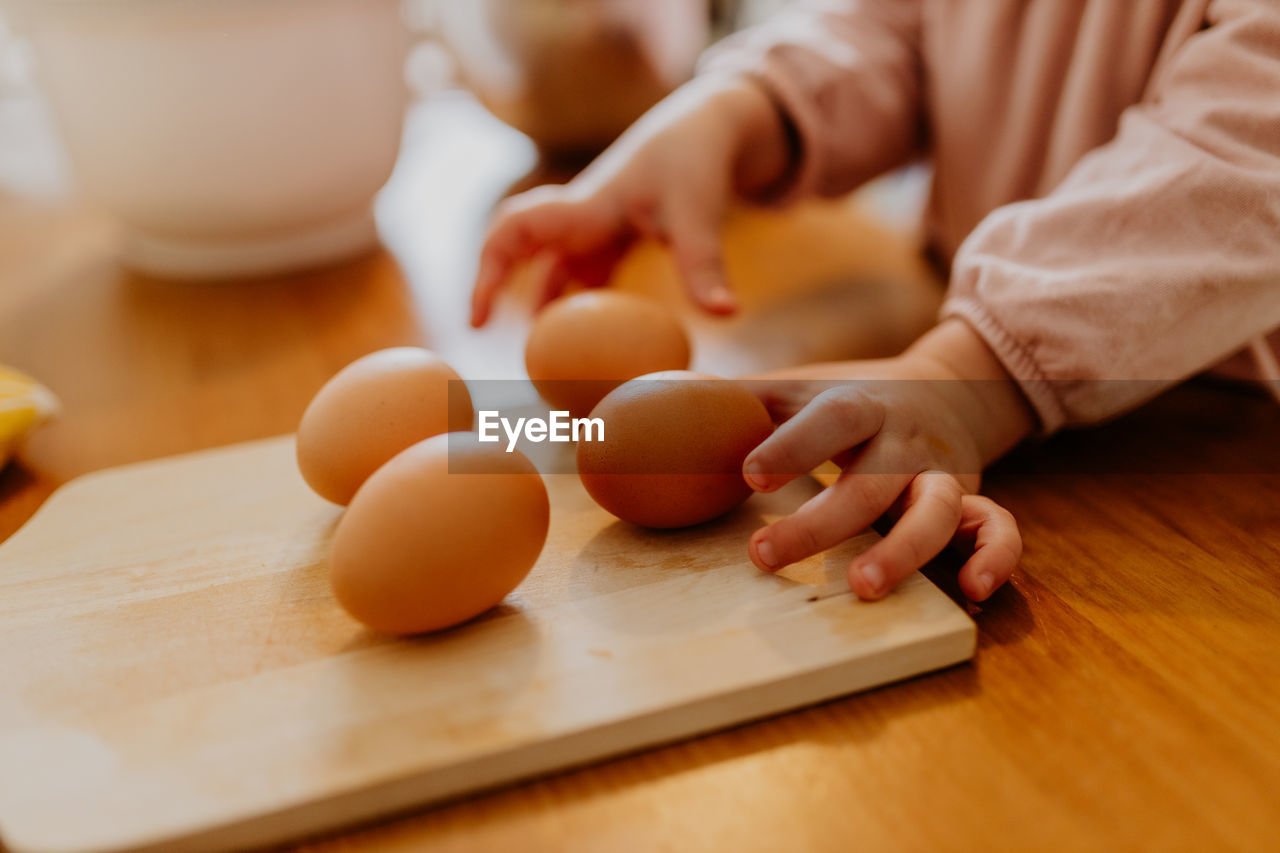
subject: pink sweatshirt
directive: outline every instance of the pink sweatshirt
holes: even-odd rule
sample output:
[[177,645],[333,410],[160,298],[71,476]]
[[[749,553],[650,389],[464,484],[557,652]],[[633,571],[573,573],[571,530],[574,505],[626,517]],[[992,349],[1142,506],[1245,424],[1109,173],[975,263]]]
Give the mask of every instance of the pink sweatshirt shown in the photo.
[[[797,132],[800,153],[788,195],[845,193],[864,181],[924,154],[936,168],[926,225],[931,247],[950,267],[950,288],[942,316],[963,318],[981,334],[1022,387],[1047,431],[1111,417],[1250,346],[1264,376],[1276,359],[1263,337],[1280,329],[1280,0],[830,0],[796,3],[771,22],[727,40],[704,59],[705,72],[748,73],[766,85]],[[1156,380],[1100,383],[1097,379]]]

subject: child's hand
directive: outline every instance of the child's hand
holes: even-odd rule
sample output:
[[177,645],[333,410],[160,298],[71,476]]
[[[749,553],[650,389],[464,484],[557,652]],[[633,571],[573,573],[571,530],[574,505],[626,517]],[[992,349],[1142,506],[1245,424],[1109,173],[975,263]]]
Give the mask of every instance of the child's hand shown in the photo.
[[945,324],[898,359],[815,366],[776,373],[754,381],[753,386],[781,426],[746,458],[743,475],[756,491],[772,491],[832,459],[844,469],[837,482],[789,516],[755,532],[748,546],[752,560],[763,570],[774,571],[853,537],[884,516],[896,520],[884,539],[856,558],[847,570],[851,588],[863,599],[879,599],[951,544],[972,552],[959,574],[960,589],[973,601],[982,601],[1009,578],[1021,555],[1021,537],[1012,515],[989,499],[976,495],[983,466],[1031,429],[1030,415],[1016,387],[1008,379],[965,382],[986,374],[959,372],[933,355],[945,351],[951,363],[964,362],[976,335],[958,324]]
[[756,84],[740,79],[694,80],[655,107],[574,180],[565,186],[539,187],[502,203],[484,244],[472,302],[472,324],[478,327],[487,320],[496,294],[515,265],[546,251],[555,259],[539,290],[538,305],[551,301],[572,279],[591,287],[605,285],[615,263],[638,237],[653,237],[668,244],[693,301],[712,313],[730,313],[737,307],[722,270],[719,229],[725,209],[735,193],[749,196],[762,192],[781,179],[790,161],[789,143],[781,121],[769,97]]

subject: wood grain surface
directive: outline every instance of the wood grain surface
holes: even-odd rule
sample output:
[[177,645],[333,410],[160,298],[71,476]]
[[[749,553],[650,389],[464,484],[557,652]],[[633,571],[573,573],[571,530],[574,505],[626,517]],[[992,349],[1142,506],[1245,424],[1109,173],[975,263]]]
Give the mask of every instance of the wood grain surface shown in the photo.
[[[1280,473],[1277,408],[1265,398],[1225,386],[1194,383],[1107,427],[1034,444],[993,469],[984,488],[1018,516],[1027,543],[1013,583],[980,608],[976,663],[738,729],[451,805],[309,845],[313,851],[849,850],[1272,849],[1280,825]],[[338,366],[372,348],[413,342],[441,349],[465,375],[488,378],[518,375],[524,318],[517,299],[504,305],[495,328],[474,334],[464,326],[468,279],[491,204],[534,163],[532,148],[462,98],[451,95],[414,110],[400,166],[377,208],[387,250],[339,269],[277,281],[194,288],[144,280],[119,271],[111,261],[112,226],[92,209],[57,196],[0,197],[0,360],[31,372],[62,394],[67,412],[32,442],[25,465],[0,473],[0,536],[15,530],[59,481],[106,465],[287,432],[315,388]],[[904,239],[878,229],[841,204],[741,217],[726,232],[734,278],[749,291],[750,310],[730,324],[697,326],[700,367],[727,370],[801,358],[881,354],[900,345],[936,306]],[[661,253],[646,248],[620,275],[630,287],[674,288]],[[807,314],[833,324],[833,335],[752,337]],[[930,570],[943,584],[954,569],[943,559]],[[24,163],[9,160],[0,175],[19,173]],[[6,139],[30,129],[15,122]]]
[[848,589],[844,568],[875,536],[874,532],[771,575],[754,569],[741,547],[751,531],[794,510],[822,488],[808,478],[750,502],[720,520],[683,531],[648,532],[619,521],[594,504],[571,469],[572,448],[560,447],[559,472],[544,476],[553,515],[546,545],[527,579],[495,610],[454,630],[400,641],[367,631],[339,608],[327,586],[328,544],[341,509],[313,495],[298,473],[293,439],[288,435],[88,474],[60,489],[19,533],[0,546],[0,666],[7,688],[0,700],[0,829],[14,851],[220,851],[280,842],[794,709],[969,659],[975,644],[975,624],[937,588],[918,574],[879,604],[860,602]]

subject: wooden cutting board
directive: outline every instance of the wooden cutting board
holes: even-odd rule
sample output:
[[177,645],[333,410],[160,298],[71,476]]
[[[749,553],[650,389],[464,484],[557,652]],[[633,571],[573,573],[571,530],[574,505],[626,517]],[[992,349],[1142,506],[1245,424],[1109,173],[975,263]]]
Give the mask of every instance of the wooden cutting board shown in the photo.
[[882,603],[861,604],[845,588],[843,566],[870,540],[855,541],[773,577],[757,572],[745,557],[748,532],[790,510],[820,487],[808,479],[752,501],[725,519],[691,530],[655,534],[618,522],[591,502],[573,475],[547,476],[554,518],[544,554],[526,582],[490,615],[443,634],[404,641],[375,636],[350,619],[332,601],[325,575],[327,542],[341,510],[310,494],[295,471],[292,438],[287,437],[90,474],[63,487],[0,551],[0,834],[11,851],[218,850],[276,842],[758,718],[966,660],[974,653],[975,625],[958,607],[918,574]]

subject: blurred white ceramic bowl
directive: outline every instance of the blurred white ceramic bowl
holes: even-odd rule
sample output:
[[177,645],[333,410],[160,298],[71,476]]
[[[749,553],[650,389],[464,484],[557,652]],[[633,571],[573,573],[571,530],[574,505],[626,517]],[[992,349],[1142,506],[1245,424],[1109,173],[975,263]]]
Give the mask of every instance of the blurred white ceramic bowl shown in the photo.
[[327,264],[368,250],[377,240],[370,203],[391,173],[399,148],[405,102],[404,61],[409,43],[398,0],[1,0],[16,29],[34,46],[37,79],[49,99],[82,190],[125,224],[124,260],[131,266],[169,278],[218,278],[265,275]]

